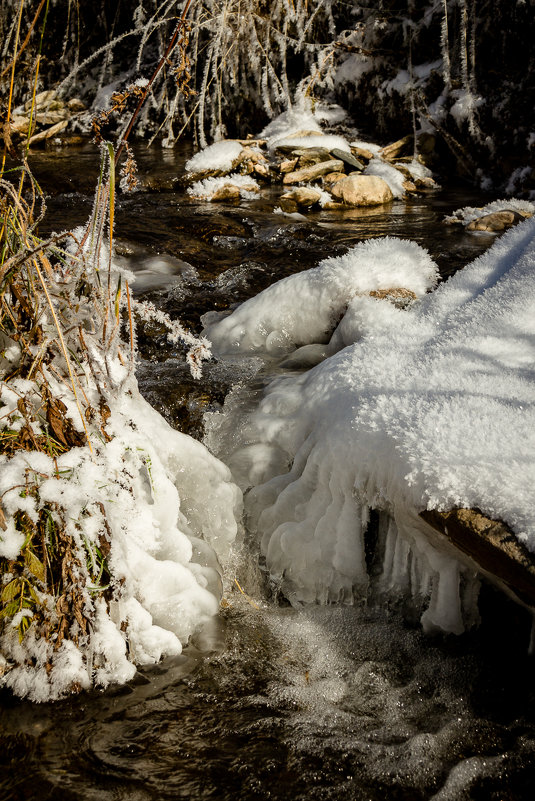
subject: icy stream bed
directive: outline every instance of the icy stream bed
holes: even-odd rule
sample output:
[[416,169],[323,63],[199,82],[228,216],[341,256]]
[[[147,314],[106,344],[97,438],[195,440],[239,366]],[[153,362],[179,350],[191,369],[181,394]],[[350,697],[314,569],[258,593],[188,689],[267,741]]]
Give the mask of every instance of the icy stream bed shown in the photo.
[[[527,654],[529,622],[521,609],[483,587],[481,628],[459,637],[426,638],[415,620],[389,607],[290,607],[270,595],[255,565],[259,546],[248,540],[228,568],[221,616],[179,656],[139,672],[125,687],[82,695],[58,704],[37,706],[0,694],[0,799],[124,801],[162,799],[267,801],[421,799],[532,799],[535,780],[535,702],[532,661]],[[170,176],[179,175],[184,153],[166,154],[167,163],[158,150],[139,153],[141,172],[167,191],[141,192],[118,203],[118,233],[124,260],[139,275],[138,290],[198,329],[201,315],[211,309],[226,309],[285,276],[311,267],[327,256],[340,255],[363,239],[387,235],[412,239],[427,248],[444,278],[485,250],[494,238],[444,226],[442,217],[462,205],[482,205],[487,199],[454,190],[362,213],[317,212],[302,222],[271,213],[277,198],[268,190],[260,200],[234,207],[188,201]],[[191,380],[180,353],[167,344],[161,330],[147,330],[141,342],[140,386],[147,399],[174,425],[202,438],[204,412],[218,413],[230,388],[241,385],[241,403],[253,409],[269,374],[257,374],[256,356],[207,365],[202,383]],[[61,229],[83,221],[91,205],[86,167],[95,160],[92,151],[41,156],[37,169],[53,171],[62,193],[49,198],[49,226]]]

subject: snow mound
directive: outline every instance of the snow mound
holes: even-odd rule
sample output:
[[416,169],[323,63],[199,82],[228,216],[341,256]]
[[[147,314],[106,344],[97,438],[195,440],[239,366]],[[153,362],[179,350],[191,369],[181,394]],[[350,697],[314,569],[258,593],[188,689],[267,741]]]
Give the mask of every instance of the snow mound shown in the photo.
[[482,207],[472,207],[468,206],[455,210],[450,216],[446,216],[445,222],[450,223],[460,223],[466,225],[475,220],[492,213],[507,210],[515,211],[524,216],[528,217],[535,214],[535,203],[515,198],[504,199],[493,201]]
[[313,342],[327,342],[334,327],[354,296],[385,288],[406,288],[419,297],[436,285],[438,277],[437,268],[426,251],[414,242],[386,237],[360,243],[344,255],[325,259],[314,269],[282,279],[257,296],[245,302],[229,316],[222,319],[217,313],[209,313],[202,318],[205,325],[203,333],[213,344],[214,350],[217,354],[262,351],[277,353],[288,352],[297,346]]
[[[352,602],[366,597],[370,581],[363,544],[371,509],[379,515],[378,548],[382,556],[381,575],[373,578],[378,591],[422,600],[424,629],[459,632],[476,620],[477,578],[474,570],[460,563],[455,552],[433,538],[433,531],[418,516],[419,510],[477,507],[490,517],[505,520],[531,552],[535,552],[535,369],[535,219],[507,232],[489,251],[406,311],[372,298],[355,298],[345,339],[358,335],[358,341],[334,353],[308,372],[276,378],[269,384],[260,403],[243,424],[242,434],[229,439],[230,467],[247,491],[246,510],[249,529],[257,534],[272,580],[294,602]],[[221,322],[217,345],[270,350],[270,331],[283,323],[293,340],[315,342],[347,299],[338,280],[324,280],[330,269],[349,282],[340,266],[355,259],[355,251],[285,282],[283,291],[273,286]],[[407,243],[389,240],[390,257],[385,279],[389,284],[396,269],[396,248],[408,255]],[[380,244],[365,243],[374,252]],[[364,270],[370,284],[376,277]]]
[[258,182],[250,176],[233,173],[228,175],[219,177],[211,177],[194,183],[186,191],[190,196],[198,198],[211,199],[217,191],[226,185],[230,184],[237,187],[240,191],[240,196],[244,199],[250,199],[255,197],[260,188]]
[[234,163],[238,160],[243,149],[242,145],[238,142],[233,140],[224,140],[213,144],[200,151],[187,161],[184,168],[191,173],[198,173],[210,170],[218,170],[229,172],[233,167]]

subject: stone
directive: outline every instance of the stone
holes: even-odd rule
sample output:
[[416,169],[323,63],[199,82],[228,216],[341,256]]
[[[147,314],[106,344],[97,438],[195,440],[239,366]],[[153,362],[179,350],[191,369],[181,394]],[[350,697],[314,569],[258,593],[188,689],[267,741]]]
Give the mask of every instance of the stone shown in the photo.
[[50,127],[31,137],[29,141],[29,145],[31,146],[48,139],[58,134],[66,128],[68,124],[68,120],[63,120]]
[[418,192],[416,184],[411,180],[410,179],[406,179],[403,183],[402,185],[404,190],[409,193],[414,193]]
[[[45,107],[52,101],[56,94],[55,90],[46,90],[39,93],[35,96],[34,107],[40,109]],[[31,99],[26,102],[24,106],[26,110],[30,110],[32,106],[32,101]]]
[[71,98],[67,103],[67,107],[71,113],[78,113],[86,110],[85,104],[78,98]]
[[369,161],[373,159],[374,155],[370,150],[354,145],[350,147],[352,153],[355,157]]
[[375,176],[358,174],[356,175],[348,176],[334,184],[331,191],[335,199],[342,200],[346,205],[355,206],[367,206],[378,205],[389,202],[393,200],[393,195],[387,183],[382,178]]
[[295,203],[298,208],[310,208],[318,202],[321,196],[321,192],[305,187],[299,187],[282,195],[280,200],[289,201]]
[[260,151],[249,146],[244,146],[239,156],[239,160],[235,163],[237,164],[246,161],[250,162],[253,164],[266,163],[267,159],[264,154]]
[[285,185],[311,181],[321,177],[328,173],[342,171],[344,164],[339,160],[332,160],[323,162],[286,174],[282,180]]
[[331,155],[338,159],[342,161],[349,167],[357,171],[362,171],[365,165],[357,159],[352,154],[338,148],[334,148],[331,152]]
[[291,159],[282,161],[279,166],[279,171],[284,174],[289,173],[294,171],[298,161],[298,157]]
[[253,168],[253,171],[256,176],[261,178],[265,180],[269,180],[270,174],[269,168],[266,164],[256,163]]
[[54,125],[65,120],[69,117],[68,111],[65,108],[60,110],[52,111],[45,111],[36,115],[36,121],[41,125]]
[[325,185],[330,185],[334,184],[343,179],[347,177],[346,173],[342,172],[331,172],[324,176],[323,180]]
[[293,151],[292,156],[298,157],[299,163],[299,167],[302,168],[310,166],[333,159],[329,151],[325,148],[300,148]]
[[402,155],[407,154],[413,147],[414,137],[410,134],[384,147],[380,153],[385,160],[390,161]]
[[474,231],[501,232],[514,225],[524,219],[522,215],[512,210],[504,210],[487,214],[472,221],[466,226],[466,230]]
[[216,190],[212,196],[211,200],[215,202],[234,202],[240,200],[240,190],[237,186],[227,183]]
[[373,290],[368,293],[370,297],[387,300],[397,307],[400,308],[405,308],[417,299],[417,295],[411,290],[399,287],[397,287],[378,290]]

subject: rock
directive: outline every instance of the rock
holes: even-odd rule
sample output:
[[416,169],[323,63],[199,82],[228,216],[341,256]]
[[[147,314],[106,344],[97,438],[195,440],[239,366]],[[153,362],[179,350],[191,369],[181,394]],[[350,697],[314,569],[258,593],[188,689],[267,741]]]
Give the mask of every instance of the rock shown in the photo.
[[409,193],[417,193],[417,187],[415,183],[411,180],[410,179],[406,179],[403,183],[402,185],[404,190]]
[[331,172],[324,176],[323,180],[325,185],[331,185],[336,183],[340,180],[347,177],[346,173],[342,172]]
[[389,202],[393,200],[393,195],[387,183],[381,178],[376,176],[356,174],[347,177],[334,184],[331,191],[334,197],[342,200],[345,204],[353,206],[365,206],[378,205]]
[[211,198],[212,201],[217,202],[234,202],[240,200],[240,188],[230,183],[226,183],[215,191]]
[[368,293],[370,297],[373,297],[377,299],[384,299],[392,303],[399,308],[405,308],[413,301],[417,299],[417,295],[411,290],[404,288],[386,288],[388,289],[373,290]]
[[351,147],[351,151],[354,156],[358,158],[363,159],[366,161],[369,161],[373,159],[374,155],[370,150],[353,145]]
[[340,160],[349,167],[357,171],[362,171],[365,165],[356,159],[352,154],[340,149],[335,148],[331,151],[331,155]]
[[265,180],[270,180],[270,174],[269,167],[264,164],[256,163],[253,168],[253,171],[255,175]]
[[66,128],[68,124],[68,120],[63,120],[40,132],[32,136],[29,141],[29,145],[31,146],[48,139],[58,134]]
[[[39,93],[35,96],[34,107],[38,109],[44,108],[50,103],[51,103],[56,94],[55,90],[46,90]],[[31,99],[26,102],[24,108],[28,111],[32,108],[32,101]]]
[[249,139],[236,139],[235,141],[244,146],[251,147],[261,147],[266,146],[268,140],[264,139],[247,138]]
[[321,136],[325,134],[320,130],[299,130],[288,135],[284,136],[284,140],[295,139],[304,137]]
[[310,208],[318,202],[321,196],[321,192],[305,187],[300,187],[282,195],[280,200],[289,201],[295,203],[298,208]]
[[283,179],[285,185],[311,181],[321,177],[326,174],[332,172],[343,171],[343,163],[339,160],[331,160],[323,162],[286,174]]
[[286,160],[280,163],[279,167],[279,171],[284,174],[288,173],[293,172],[298,162],[298,158],[294,158],[289,160]]
[[300,148],[293,151],[292,156],[298,157],[299,163],[299,167],[306,167],[327,161],[332,160],[332,157],[329,151],[325,148]]
[[520,214],[512,210],[504,210],[487,214],[472,221],[466,226],[466,230],[474,231],[501,232],[523,220],[525,218]]
[[86,110],[85,104],[78,98],[71,98],[67,103],[67,107],[71,113],[78,113]]
[[43,125],[54,125],[58,123],[68,119],[70,115],[66,109],[60,109],[62,110],[45,111],[42,113],[38,113],[35,118],[38,124]]
[[419,154],[421,154],[424,160],[432,154],[434,153],[436,141],[436,138],[434,134],[426,132],[423,132],[418,135],[417,140],[417,147]]
[[385,160],[390,161],[404,154],[408,154],[413,147],[413,143],[414,139],[412,133],[384,147],[380,152],[381,155]]
[[322,207],[325,210],[336,210],[340,211],[344,209],[345,207],[343,203],[334,201],[333,200],[329,200],[324,203]]
[[267,159],[263,153],[259,149],[254,149],[249,146],[245,146],[242,150],[236,163],[237,164],[246,161],[253,163],[251,164],[267,163]]
[[479,510],[462,508],[444,512],[433,510],[421,511],[420,516],[436,530],[442,534],[459,550],[470,557],[480,569],[514,594],[522,602],[535,606],[535,559],[520,542],[505,523],[487,518]]

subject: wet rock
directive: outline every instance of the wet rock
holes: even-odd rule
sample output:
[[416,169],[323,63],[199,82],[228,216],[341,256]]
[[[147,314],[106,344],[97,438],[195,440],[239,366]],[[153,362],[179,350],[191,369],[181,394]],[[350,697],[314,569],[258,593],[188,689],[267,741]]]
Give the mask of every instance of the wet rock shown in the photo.
[[473,231],[501,232],[523,220],[525,218],[519,213],[512,210],[504,210],[487,214],[472,221],[466,226],[466,230]]
[[378,205],[389,202],[393,200],[393,195],[387,183],[381,178],[376,176],[356,174],[348,176],[334,184],[331,190],[334,198],[341,200],[347,205],[354,206],[365,206]]
[[270,171],[268,166],[265,164],[256,163],[253,168],[253,173],[258,177],[265,180],[270,180]]
[[515,595],[518,600],[535,607],[535,558],[519,541],[505,523],[488,518],[476,509],[465,509],[461,508],[445,512],[434,510],[427,510],[420,513],[421,517],[434,528],[442,534],[459,550],[472,559],[481,570]]
[[321,196],[321,192],[305,187],[299,187],[289,192],[288,192],[281,196],[281,200],[293,202],[299,209],[306,208],[310,208],[318,202]]
[[331,150],[331,154],[337,159],[341,160],[343,163],[353,170],[359,171],[363,170],[365,165],[356,158],[352,154],[340,149],[336,148]]
[[[44,108],[51,103],[54,98],[56,93],[55,90],[45,90],[35,95],[34,107],[38,109]],[[31,99],[26,102],[24,107],[27,112],[32,108],[32,101]]]
[[59,110],[47,110],[42,113],[38,113],[36,116],[37,123],[41,125],[54,125],[68,119],[70,116],[68,110],[64,108]]
[[417,187],[415,183],[411,180],[407,179],[403,182],[403,188],[406,192],[411,193],[417,193]]
[[311,181],[321,177],[326,174],[332,172],[338,172],[343,170],[343,163],[339,160],[331,160],[323,162],[286,174],[283,179],[283,184],[293,184]]

